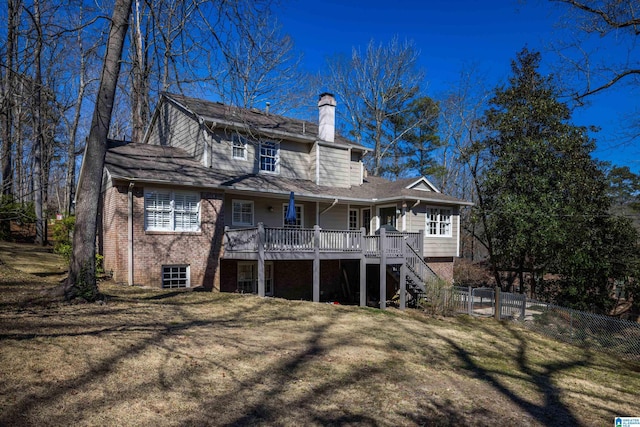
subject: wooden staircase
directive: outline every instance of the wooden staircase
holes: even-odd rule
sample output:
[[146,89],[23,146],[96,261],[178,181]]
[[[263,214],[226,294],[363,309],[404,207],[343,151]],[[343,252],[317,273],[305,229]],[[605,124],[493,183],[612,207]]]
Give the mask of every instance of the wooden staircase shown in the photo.
[[[410,306],[416,306],[425,294],[428,282],[438,278],[437,274],[428,266],[418,251],[405,241],[405,255],[406,289],[411,297],[408,302]],[[387,269],[399,283],[399,272],[392,269],[389,265]]]

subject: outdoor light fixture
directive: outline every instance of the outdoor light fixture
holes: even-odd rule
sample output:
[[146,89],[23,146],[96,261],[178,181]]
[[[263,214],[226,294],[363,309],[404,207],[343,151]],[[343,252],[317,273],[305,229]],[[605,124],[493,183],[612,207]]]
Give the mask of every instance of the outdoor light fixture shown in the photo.
[[269,206],[268,209],[269,212],[273,212],[274,210],[275,209],[271,206]]

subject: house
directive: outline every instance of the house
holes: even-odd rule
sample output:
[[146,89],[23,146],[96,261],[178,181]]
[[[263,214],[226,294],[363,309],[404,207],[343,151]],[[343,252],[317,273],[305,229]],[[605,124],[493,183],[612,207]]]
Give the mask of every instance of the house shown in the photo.
[[[110,141],[105,161],[98,249],[104,257],[105,271],[111,271],[116,282],[169,288],[198,287],[226,292],[244,292],[315,301],[340,301],[383,306],[397,290],[403,306],[409,290],[412,295],[423,290],[425,281],[436,276],[451,281],[453,277],[453,261],[460,251],[460,207],[471,204],[443,194],[424,177],[391,181],[367,175],[362,160],[368,149],[335,133],[335,98],[330,93],[319,96],[319,120],[317,124],[271,114],[267,111],[243,109],[173,94],[163,94],[142,143]],[[294,209],[289,224],[285,220],[292,192]]]

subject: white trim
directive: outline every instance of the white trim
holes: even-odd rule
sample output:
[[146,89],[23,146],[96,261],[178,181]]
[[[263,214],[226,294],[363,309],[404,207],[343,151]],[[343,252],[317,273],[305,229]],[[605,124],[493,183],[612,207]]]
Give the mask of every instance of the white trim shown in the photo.
[[458,232],[457,233],[457,247],[456,249],[457,257],[460,257],[460,234],[461,236],[460,229],[460,214],[459,214],[457,215],[456,216],[456,224]]
[[[231,218],[231,222],[233,226],[253,226],[255,221],[255,210],[254,201],[250,200],[240,199],[232,199]],[[235,212],[234,208],[236,203],[241,204],[249,204],[251,207],[251,222],[235,221],[234,216],[234,212]]]
[[316,185],[320,185],[320,148],[319,144],[316,143],[316,153],[315,151],[316,157],[315,162],[316,166],[315,177],[315,181]]
[[[246,161],[248,157],[248,144],[245,138],[237,133],[232,133],[231,138],[231,155],[232,159],[237,160]],[[243,157],[235,156],[234,154],[236,149],[242,149],[244,154]],[[243,147],[236,146],[235,143],[240,142]]]
[[[366,229],[368,225],[368,234],[371,234],[373,228],[372,226],[372,222],[374,218],[374,217],[373,213],[372,215],[373,209],[370,205],[369,207],[362,208],[360,209],[361,223],[361,227],[365,227],[365,229]],[[366,210],[370,211],[369,212],[369,219],[368,224],[365,224],[363,212]]]
[[393,226],[397,228],[397,224],[398,217],[396,212],[395,212],[398,208],[397,209],[397,204],[393,203],[395,204],[390,204],[380,205],[376,206],[376,211],[377,225],[376,230],[379,230],[382,224],[381,219],[380,212],[381,208],[387,208],[392,207],[394,208],[395,222],[396,226]]
[[[200,193],[195,191],[187,191],[156,188],[145,188],[143,194],[143,204],[144,226],[145,231],[189,232],[201,232],[201,202],[202,198]],[[147,216],[147,202],[148,194],[158,193],[168,194],[170,210],[169,227],[155,227],[149,226]],[[195,196],[197,200],[197,226],[192,229],[177,228],[175,219],[176,219],[176,205],[175,201],[177,195],[184,195]]]
[[[350,230],[360,230],[361,225],[360,210],[356,208],[351,208],[351,206],[347,204],[347,229]],[[355,211],[356,224],[354,228],[351,227],[351,213]]]
[[429,187],[435,192],[440,193],[440,190],[434,185],[425,177],[424,176],[419,178],[416,181],[409,185],[404,188],[408,189],[412,189],[420,191],[429,191],[427,190],[423,190],[419,188],[413,188],[416,186],[421,182],[425,184]]
[[[451,207],[433,206],[426,206],[425,215],[424,230],[424,234],[425,238],[453,238],[453,221],[454,211]],[[438,217],[435,222],[436,226],[436,234],[430,234],[429,220],[430,214],[431,209],[444,210],[449,211],[449,230],[449,234],[440,234],[440,226],[443,222],[440,218],[440,212],[437,213]]]
[[407,230],[406,217],[407,208],[405,203],[404,202],[401,208],[402,227],[401,231],[404,232]]
[[[258,169],[260,173],[276,174],[276,175],[280,173],[280,143],[276,141],[261,141],[259,144],[257,158],[258,156]],[[275,156],[264,156],[270,158],[274,158],[274,171],[267,170],[263,170],[261,161],[262,157],[262,147],[267,144],[273,144],[275,151]]]
[[[303,204],[299,204],[294,202],[294,207],[296,208],[300,207],[300,228],[304,228],[304,206]],[[291,227],[291,225],[287,225],[285,222],[286,211],[288,207],[288,202],[282,204],[282,221],[283,227],[287,226]]]

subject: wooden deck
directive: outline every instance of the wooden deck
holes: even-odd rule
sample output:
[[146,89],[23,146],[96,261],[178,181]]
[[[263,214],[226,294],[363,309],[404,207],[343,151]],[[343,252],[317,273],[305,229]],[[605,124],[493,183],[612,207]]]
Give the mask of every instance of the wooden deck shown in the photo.
[[358,259],[360,266],[360,306],[366,306],[366,264],[380,264],[380,308],[384,309],[386,302],[386,270],[388,265],[400,265],[400,307],[404,309],[407,284],[424,288],[423,284],[435,275],[424,260],[423,249],[423,233],[387,233],[385,229],[381,228],[378,235],[366,235],[365,229],[355,230],[324,230],[317,226],[310,229],[282,228],[265,227],[260,223],[257,227],[238,229],[225,228],[223,259],[256,260],[258,265],[258,295],[265,297],[264,262],[272,260],[313,260],[313,302],[320,302],[320,261],[330,259]]
[[381,258],[386,258],[391,265],[394,259],[399,264],[404,262],[406,252],[405,247],[405,241],[421,255],[423,238],[422,233],[385,233],[384,229],[377,235],[366,235],[365,229],[355,230],[323,230],[318,227],[303,229],[263,227],[260,223],[257,227],[238,229],[225,229],[224,250],[224,258],[244,260],[258,259],[258,253],[263,252],[264,260],[294,260],[313,259],[317,257],[321,259],[354,259],[365,258],[368,263],[378,263]]

